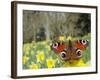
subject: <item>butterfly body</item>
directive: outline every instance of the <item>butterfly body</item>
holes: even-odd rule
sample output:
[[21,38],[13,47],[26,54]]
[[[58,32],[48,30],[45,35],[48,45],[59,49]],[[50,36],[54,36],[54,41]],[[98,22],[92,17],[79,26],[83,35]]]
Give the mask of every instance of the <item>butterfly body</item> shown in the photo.
[[86,49],[88,42],[87,40],[79,40],[73,41],[69,40],[66,44],[66,42],[58,42],[54,43],[51,45],[52,49],[56,52],[63,61],[68,61],[72,62],[73,60],[77,60],[81,58],[83,54],[83,51]]

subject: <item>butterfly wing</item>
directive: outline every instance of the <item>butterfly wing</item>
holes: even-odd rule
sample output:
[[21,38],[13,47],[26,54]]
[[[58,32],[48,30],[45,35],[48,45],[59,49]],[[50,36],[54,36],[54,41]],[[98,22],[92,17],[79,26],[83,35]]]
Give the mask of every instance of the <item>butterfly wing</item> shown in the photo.
[[85,50],[88,44],[88,40],[76,40],[75,43],[75,47],[82,50]]
[[51,47],[56,53],[60,53],[61,52],[67,47],[65,43],[63,42],[56,42],[52,44]]

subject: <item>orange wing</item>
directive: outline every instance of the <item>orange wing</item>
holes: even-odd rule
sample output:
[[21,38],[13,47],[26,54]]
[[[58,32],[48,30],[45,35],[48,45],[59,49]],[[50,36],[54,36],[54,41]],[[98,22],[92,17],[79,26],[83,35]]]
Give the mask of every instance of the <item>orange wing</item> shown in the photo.
[[55,42],[57,43],[53,43],[51,47],[56,53],[58,53],[62,51],[67,47],[64,43],[65,42]]
[[75,47],[81,49],[81,50],[85,50],[88,44],[88,41],[86,40],[78,40],[76,41],[75,42]]

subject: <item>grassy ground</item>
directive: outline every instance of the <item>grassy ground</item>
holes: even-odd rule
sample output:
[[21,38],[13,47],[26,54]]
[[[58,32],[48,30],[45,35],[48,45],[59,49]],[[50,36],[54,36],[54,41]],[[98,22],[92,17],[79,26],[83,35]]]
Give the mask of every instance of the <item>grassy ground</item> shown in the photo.
[[[66,64],[67,67],[69,65],[65,63],[67,62],[65,62],[61,61],[53,51],[51,50],[49,41],[44,41],[38,42],[32,41],[32,43],[27,43],[23,44],[23,59],[22,57],[23,61],[23,69],[39,69],[46,68],[50,68],[65,67],[62,65]],[[89,44],[88,48],[84,51],[84,54],[82,58],[84,64],[87,64],[85,63],[90,62],[90,42],[91,44],[90,40],[91,42],[90,38],[90,34],[87,35],[83,37],[78,37],[73,39],[85,39],[89,40]],[[81,61],[79,65],[81,66],[81,62],[82,63]]]

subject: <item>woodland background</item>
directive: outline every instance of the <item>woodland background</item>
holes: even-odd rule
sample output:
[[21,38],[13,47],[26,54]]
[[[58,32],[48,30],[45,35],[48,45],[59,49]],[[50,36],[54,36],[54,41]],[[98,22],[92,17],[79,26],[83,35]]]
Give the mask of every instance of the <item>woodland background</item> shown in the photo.
[[60,12],[48,12],[38,11],[34,11],[24,10],[23,13],[23,35],[24,33],[23,37],[24,43],[31,42],[34,40],[35,41],[51,40],[58,39],[56,38],[60,36],[64,36],[81,37],[87,35],[89,32],[90,34],[91,27],[91,23],[90,19],[91,15],[86,13],[76,13]]

